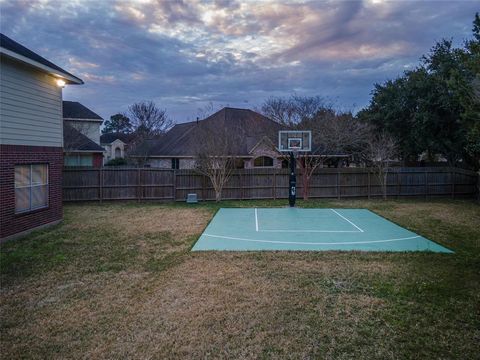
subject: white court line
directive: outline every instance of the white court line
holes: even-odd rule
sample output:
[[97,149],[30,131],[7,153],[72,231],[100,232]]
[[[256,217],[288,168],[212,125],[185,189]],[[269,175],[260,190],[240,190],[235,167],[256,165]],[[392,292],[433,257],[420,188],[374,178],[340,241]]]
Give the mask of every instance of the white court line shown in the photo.
[[294,230],[290,229],[286,230],[279,230],[277,229],[273,230],[267,229],[269,230],[258,230],[258,232],[277,232],[281,233],[285,232],[304,233],[361,233],[361,231],[353,230]]
[[364,241],[350,242],[291,242],[285,241],[263,240],[251,239],[223,236],[208,234],[203,233],[202,236],[225,239],[242,241],[249,242],[269,243],[284,244],[288,244],[311,245],[346,245],[361,244],[380,243],[400,241],[413,239],[422,237],[420,236],[415,236],[402,238],[381,240]]
[[363,232],[365,231],[361,229],[361,228],[356,225],[351,221],[333,209],[329,209],[331,210],[339,216],[348,222],[352,225],[359,230],[361,231],[359,232]]
[[364,232],[364,231],[347,219],[341,215],[336,212],[335,210],[331,209],[329,209],[333,211],[350,223],[358,229],[360,231],[344,230],[300,230],[288,229],[284,230],[280,229],[275,229],[259,230],[258,212],[256,207],[255,210],[255,218],[256,232],[285,232],[308,233],[355,233]]

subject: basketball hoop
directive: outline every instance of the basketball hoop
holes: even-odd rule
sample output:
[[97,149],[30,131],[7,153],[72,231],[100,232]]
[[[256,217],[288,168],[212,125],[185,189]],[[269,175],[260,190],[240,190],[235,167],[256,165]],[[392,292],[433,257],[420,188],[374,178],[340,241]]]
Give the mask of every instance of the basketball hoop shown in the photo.
[[278,150],[281,152],[311,152],[311,138],[312,136],[311,131],[287,130],[280,130],[279,133],[279,141]]
[[281,152],[290,154],[290,168],[289,191],[289,206],[294,208],[296,200],[296,166],[295,155],[299,152],[311,152],[311,131],[295,130],[283,130],[279,132],[279,139],[278,150]]

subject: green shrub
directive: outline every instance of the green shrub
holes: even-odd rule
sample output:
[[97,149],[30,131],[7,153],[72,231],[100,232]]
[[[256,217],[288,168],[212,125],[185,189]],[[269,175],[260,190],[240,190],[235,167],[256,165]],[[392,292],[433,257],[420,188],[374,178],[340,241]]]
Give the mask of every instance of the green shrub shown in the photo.
[[106,166],[116,166],[127,165],[127,160],[124,158],[116,158],[108,161],[105,165]]

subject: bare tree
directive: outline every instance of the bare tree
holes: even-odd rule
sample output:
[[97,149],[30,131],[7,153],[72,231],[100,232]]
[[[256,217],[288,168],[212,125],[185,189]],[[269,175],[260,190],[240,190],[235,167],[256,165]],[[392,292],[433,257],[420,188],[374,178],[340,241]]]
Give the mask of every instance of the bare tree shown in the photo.
[[373,168],[382,190],[383,199],[387,199],[387,184],[389,168],[391,163],[396,157],[398,154],[398,146],[395,140],[388,134],[384,132],[378,133],[372,129],[367,139],[366,146],[364,150],[364,156],[367,163],[369,165]]
[[197,119],[204,119],[211,115],[215,112],[215,108],[214,103],[210,101],[205,105],[203,107],[199,107],[197,110]]
[[225,126],[215,126],[216,124],[200,122],[196,126],[196,133],[197,137],[196,148],[196,162],[195,166],[197,171],[201,174],[206,176],[210,180],[215,192],[215,201],[220,201],[222,197],[222,192],[224,187],[230,178],[235,166],[236,155],[235,144],[238,143],[238,136],[239,132],[235,131],[228,131]]
[[168,117],[165,109],[161,109],[152,101],[141,101],[128,107],[127,113],[125,115],[130,119],[134,133],[141,134],[147,138],[156,135],[164,133],[174,125],[174,122]]
[[300,96],[295,94],[287,98],[283,97],[270,97],[263,103],[260,109],[260,112],[271,119],[287,127],[296,128],[303,122],[313,118],[320,109],[327,107],[324,99],[319,96],[314,96],[310,97],[306,96]]
[[292,130],[308,130],[312,131],[313,153],[301,153],[297,154],[298,166],[302,169],[301,173],[303,185],[303,198],[308,200],[310,181],[315,171],[324,164],[327,158],[338,159],[338,155],[344,155],[358,153],[362,147],[361,141],[364,141],[365,126],[356,120],[350,113],[338,112],[334,110],[333,105],[320,96],[300,96],[295,94],[287,98],[281,98],[271,97],[265,101],[260,110],[264,115]]
[[132,162],[139,166],[143,166],[148,158],[150,154],[154,144],[153,140],[160,137],[174,125],[174,122],[169,118],[165,109],[160,109],[153,101],[142,101],[129,106],[125,116],[129,118],[133,128],[131,140],[129,145],[128,156]]
[[351,113],[343,113],[335,112],[331,110],[319,112],[310,126],[314,135],[315,143],[321,145],[323,152],[327,154],[338,155],[348,155],[352,158],[359,158],[363,151],[370,135],[371,129],[369,125],[356,119]]

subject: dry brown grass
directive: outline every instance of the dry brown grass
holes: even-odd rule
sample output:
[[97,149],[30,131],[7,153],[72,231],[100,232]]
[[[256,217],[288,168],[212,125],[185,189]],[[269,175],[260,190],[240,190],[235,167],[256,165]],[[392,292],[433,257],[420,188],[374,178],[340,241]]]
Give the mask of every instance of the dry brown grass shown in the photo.
[[[479,218],[478,209],[462,203],[422,203],[413,205],[401,202],[337,202],[327,206],[367,207],[406,226],[419,229],[437,241],[448,240],[467,255],[417,254],[268,252],[236,253],[189,253],[189,248],[214,213],[210,207],[189,208],[165,205],[88,205],[67,207],[65,225],[35,234],[2,250],[11,263],[2,268],[3,285],[0,292],[1,358],[93,359],[224,358],[246,359],[257,358],[387,359],[406,358],[471,358],[478,354],[475,343],[480,337],[479,316],[474,310],[480,302],[480,281],[475,266],[478,262],[471,236],[480,234],[469,222]],[[468,229],[454,238],[445,228],[463,229]],[[54,244],[45,249],[37,244],[42,241]]]
[[75,206],[75,221],[67,225],[73,230],[78,230],[100,227],[112,227],[129,236],[147,235],[152,233],[167,232],[175,232],[176,236],[184,237],[201,232],[211,217],[211,211],[200,209],[178,208],[174,210],[167,207],[157,207],[153,206],[137,207],[132,206],[124,208],[113,205],[107,205],[103,207]]
[[[293,254],[278,261],[273,253],[260,256],[223,254],[206,254],[195,256],[169,269],[161,275],[145,273],[122,273],[85,276],[82,281],[52,287],[56,279],[45,278],[41,283],[18,287],[2,294],[2,298],[9,298],[12,302],[2,303],[2,308],[15,308],[15,303],[28,304],[17,316],[29,318],[20,326],[16,326],[7,334],[11,345],[4,348],[4,354],[13,357],[20,354],[35,358],[37,354],[49,354],[51,358],[62,358],[66,356],[74,358],[176,358],[180,357],[201,358],[206,356],[236,358],[254,358],[269,355],[308,357],[316,353],[335,355],[343,342],[365,341],[364,335],[358,334],[356,328],[366,323],[385,306],[383,300],[357,291],[353,275],[360,270],[355,265],[344,261],[306,261],[303,254]],[[382,264],[373,264],[368,269],[383,273],[386,269]],[[385,354],[383,348],[378,355]]]

